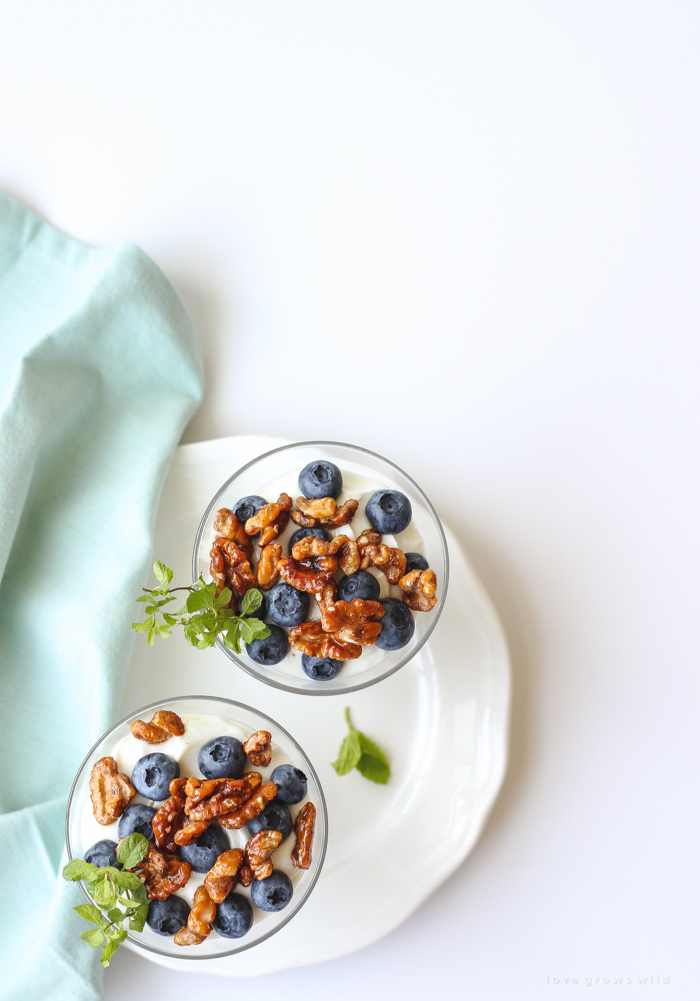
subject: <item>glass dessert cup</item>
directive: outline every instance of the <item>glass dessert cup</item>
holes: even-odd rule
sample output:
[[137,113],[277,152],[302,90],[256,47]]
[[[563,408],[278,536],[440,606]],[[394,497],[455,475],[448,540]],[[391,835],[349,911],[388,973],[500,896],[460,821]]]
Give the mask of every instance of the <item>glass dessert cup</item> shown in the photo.
[[[220,937],[214,929],[202,944],[183,947],[175,944],[173,937],[158,934],[146,924],[142,933],[128,932],[127,941],[136,947],[158,955],[187,960],[199,960],[232,955],[250,948],[269,938],[291,920],[308,898],[318,879],[323,865],[327,846],[328,824],[326,804],[316,772],[299,744],[278,724],[260,711],[234,701],[208,696],[188,696],[159,702],[143,707],[122,720],[106,732],[88,753],[79,770],[70,793],[66,819],[66,840],[69,859],[81,858],[96,839],[92,825],[86,822],[87,812],[92,813],[89,785],[92,767],[100,758],[114,755],[118,743],[130,733],[131,723],[138,719],[149,721],[156,710],[169,710],[178,714],[185,723],[194,717],[222,717],[251,734],[263,728],[272,734],[273,759],[269,767],[257,769],[263,773],[263,782],[279,761],[289,761],[304,772],[308,781],[308,799],[316,808],[316,821],[309,870],[291,869],[286,862],[280,866],[290,875],[294,883],[292,899],[284,909],[276,912],[261,911],[253,905],[254,923],[246,935],[238,939]],[[191,905],[193,892],[205,877],[193,871],[188,884],[175,893]],[[143,744],[143,755],[158,751],[169,752],[166,742],[162,744]],[[240,845],[234,836],[241,835],[241,843],[249,836],[244,827],[237,831],[230,831],[231,848]],[[276,851],[281,852],[295,843],[293,831]],[[233,890],[250,898],[250,890],[237,886]],[[81,890],[89,903],[94,903],[81,883]],[[85,842],[85,830],[90,830],[89,844]],[[112,837],[107,828],[99,837]],[[191,773],[202,777],[198,769],[190,768]],[[138,795],[132,802],[146,801]],[[294,817],[298,808],[292,805],[291,810]]]
[[[396,650],[382,650],[376,645],[364,647],[359,659],[343,661],[343,667],[335,677],[325,680],[309,679],[302,669],[302,653],[290,647],[286,658],[276,665],[261,665],[252,660],[244,650],[239,655],[225,646],[219,636],[216,642],[225,655],[250,675],[276,688],[305,695],[339,695],[363,689],[385,679],[409,662],[428,640],[439,619],[447,593],[449,570],[448,550],[443,529],[434,508],[420,487],[396,465],[369,450],[337,442],[311,441],[282,446],[261,455],[238,470],[223,484],[210,503],[201,521],[195,540],[192,571],[194,582],[201,576],[210,582],[210,551],[215,538],[214,524],[219,508],[233,508],[240,499],[253,495],[262,496],[269,502],[274,502],[283,490],[295,500],[299,494],[298,474],[308,463],[321,459],[337,464],[343,475],[344,487],[338,503],[353,497],[361,502],[356,515],[347,527],[337,529],[333,534],[345,534],[352,529],[351,539],[357,537],[369,524],[364,514],[365,503],[374,491],[386,488],[398,490],[410,498],[413,520],[406,530],[394,536],[384,536],[384,542],[408,552],[421,552],[437,577],[437,603],[431,611],[414,611],[414,634],[406,646]],[[299,527],[291,521],[277,541],[282,543],[284,557],[289,555],[289,536]],[[389,587],[378,572],[382,587],[382,598],[402,595],[397,586]]]

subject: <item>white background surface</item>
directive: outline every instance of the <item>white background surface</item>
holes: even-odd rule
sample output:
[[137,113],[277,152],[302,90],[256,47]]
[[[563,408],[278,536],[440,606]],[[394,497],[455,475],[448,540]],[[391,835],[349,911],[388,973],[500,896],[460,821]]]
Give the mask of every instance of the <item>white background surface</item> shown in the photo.
[[[700,992],[698,953],[698,448],[699,8],[691,2],[485,3],[338,2],[49,4],[26,0],[5,10],[0,38],[0,184],[67,232],[94,245],[133,238],[159,263],[181,293],[200,331],[206,354],[208,395],[185,440],[237,433],[338,438],[386,453],[418,480],[459,535],[501,613],[511,642],[515,673],[512,761],[503,793],[479,847],[454,878],[391,937],[346,960],[245,984],[169,974],[122,950],[105,978],[109,1001],[144,995],[187,996],[367,999],[442,996],[490,1001],[651,993],[637,978],[670,977],[652,988],[659,996],[695,1000]],[[602,979],[632,977],[624,992]]]

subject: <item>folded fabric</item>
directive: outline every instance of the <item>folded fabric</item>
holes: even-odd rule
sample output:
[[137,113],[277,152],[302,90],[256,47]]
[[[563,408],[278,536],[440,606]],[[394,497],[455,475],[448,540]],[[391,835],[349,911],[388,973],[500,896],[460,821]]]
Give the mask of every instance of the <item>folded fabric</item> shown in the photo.
[[71,909],[83,900],[78,887],[61,879],[66,801],[74,775],[91,745],[115,719],[133,640],[134,599],[144,582],[151,555],[152,529],[162,481],[183,429],[202,397],[201,362],[191,323],[174,290],[153,262],[131,242],[94,251],[61,234],[0,192],[0,802],[0,1000],[91,1001],[100,996],[99,954],[79,938],[86,925]]

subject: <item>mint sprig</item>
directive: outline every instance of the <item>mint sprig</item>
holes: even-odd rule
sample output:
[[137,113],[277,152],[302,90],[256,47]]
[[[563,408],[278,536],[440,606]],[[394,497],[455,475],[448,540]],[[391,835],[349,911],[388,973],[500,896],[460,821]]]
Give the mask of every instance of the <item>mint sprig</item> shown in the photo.
[[355,768],[367,779],[379,784],[386,784],[390,776],[390,766],[385,754],[378,746],[361,732],[355,729],[352,725],[348,707],[344,713],[349,730],[340,747],[338,758],[332,765],[338,775],[343,776]]
[[[240,615],[228,607],[232,597],[232,591],[226,587],[216,596],[217,581],[206,583],[202,577],[193,585],[170,589],[173,571],[158,560],[152,568],[159,583],[153,590],[143,589],[145,593],[135,600],[147,603],[145,611],[147,617],[143,622],[131,624],[134,631],[146,634],[148,644],[153,647],[156,637],[165,639],[171,635],[173,626],[182,625],[186,641],[199,649],[205,649],[215,644],[217,636],[221,635],[224,645],[237,653],[241,653],[241,641],[246,644],[270,636],[270,629],[259,619],[250,617],[260,606],[263,599],[262,593],[253,587],[243,595]],[[185,591],[189,593],[184,606],[177,612],[165,612],[163,607],[176,599],[174,591]]]
[[[85,931],[81,936],[93,949],[102,947],[101,964],[108,968],[112,957],[127,935],[122,923],[128,919],[130,929],[139,932],[143,930],[148,912],[148,902],[146,889],[134,873],[120,870],[111,866],[99,867],[80,859],[74,859],[63,868],[62,877],[69,881],[84,881],[88,893],[96,905],[85,904],[74,907],[78,915],[96,926]],[[117,858],[125,870],[136,867],[148,853],[149,841],[140,833],[133,833],[119,843]]]

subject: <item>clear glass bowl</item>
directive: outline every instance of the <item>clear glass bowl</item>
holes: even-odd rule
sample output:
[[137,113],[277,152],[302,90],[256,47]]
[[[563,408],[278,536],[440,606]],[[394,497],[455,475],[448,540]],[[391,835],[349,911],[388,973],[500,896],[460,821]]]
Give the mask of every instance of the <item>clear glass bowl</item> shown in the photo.
[[[210,550],[216,535],[213,528],[217,512],[221,507],[233,508],[240,499],[249,495],[260,495],[272,503],[283,490],[295,499],[299,495],[298,474],[311,460],[326,459],[335,463],[344,475],[344,489],[338,503],[352,497],[360,501],[358,512],[349,526],[336,530],[341,535],[350,528],[355,538],[369,524],[364,515],[365,502],[377,489],[394,488],[407,495],[411,503],[413,517],[409,528],[395,537],[384,535],[384,541],[407,552],[421,551],[436,574],[438,602],[430,612],[414,612],[415,631],[407,646],[395,651],[384,651],[375,646],[364,647],[359,659],[344,662],[342,670],[331,680],[313,680],[302,669],[301,654],[291,648],[286,658],[275,666],[260,666],[244,652],[236,654],[217,640],[220,649],[247,673],[276,688],[306,695],[331,695],[344,694],[371,686],[399,670],[421,649],[437,624],[446,598],[449,570],[448,552],[443,529],[433,506],[418,485],[396,465],[369,450],[337,442],[313,441],[283,446],[265,453],[236,471],[222,486],[209,504],[198,529],[193,552],[193,580],[210,580]],[[376,572],[382,588],[381,599],[388,596],[401,597],[398,586],[388,586],[382,573]],[[288,539],[298,526],[291,521],[280,537],[284,556],[288,555]]]
[[[205,696],[188,696],[154,703],[136,711],[106,732],[90,751],[82,764],[71,789],[66,818],[66,840],[69,859],[82,858],[89,847],[102,837],[118,841],[111,827],[104,827],[97,833],[90,800],[89,784],[92,767],[102,756],[115,756],[115,748],[123,738],[129,735],[131,722],[139,718],[149,721],[156,710],[165,709],[178,713],[186,724],[193,717],[217,716],[243,728],[248,735],[260,729],[268,730],[272,735],[273,757],[268,768],[259,768],[265,782],[276,764],[288,760],[306,774],[308,781],[308,800],[314,804],[317,812],[311,866],[308,870],[295,869],[278,856],[287,848],[287,856],[295,841],[293,831],[272,857],[273,864],[287,871],[294,881],[293,899],[283,911],[266,913],[253,906],[254,922],[249,932],[239,940],[221,937],[213,930],[203,943],[196,946],[182,947],[175,944],[173,938],[160,935],[146,925],[142,933],[128,932],[127,939],[132,945],[149,952],[180,959],[197,960],[230,955],[249,949],[268,938],[290,921],[308,898],[320,875],[327,849],[328,825],[326,804],[316,772],[299,744],[280,725],[258,710],[230,700]],[[205,876],[193,872],[189,882],[177,894],[191,904],[194,891]],[[233,847],[242,847],[248,836],[245,826],[239,831],[227,831]],[[143,755],[158,751],[168,754],[168,741],[158,745],[143,744]],[[198,769],[191,766],[181,774],[202,776]],[[234,891],[250,898],[250,890],[238,886]],[[294,818],[305,801],[289,808]],[[131,772],[116,756],[121,771],[130,776]],[[138,794],[131,802],[149,802]],[[94,903],[81,883],[81,889],[89,902]],[[221,734],[213,733],[207,739]]]

